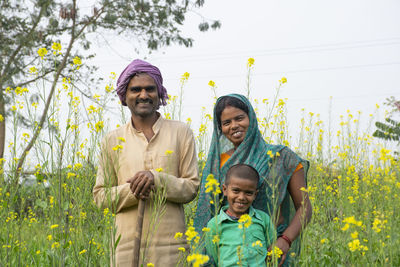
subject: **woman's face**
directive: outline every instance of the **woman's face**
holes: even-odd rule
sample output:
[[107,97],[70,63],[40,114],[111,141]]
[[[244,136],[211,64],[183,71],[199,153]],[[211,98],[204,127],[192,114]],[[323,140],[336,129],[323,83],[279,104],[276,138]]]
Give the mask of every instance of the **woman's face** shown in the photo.
[[232,142],[235,148],[239,146],[244,139],[249,125],[249,118],[245,111],[242,110],[235,107],[230,106],[226,106],[221,114],[221,130],[224,135]]

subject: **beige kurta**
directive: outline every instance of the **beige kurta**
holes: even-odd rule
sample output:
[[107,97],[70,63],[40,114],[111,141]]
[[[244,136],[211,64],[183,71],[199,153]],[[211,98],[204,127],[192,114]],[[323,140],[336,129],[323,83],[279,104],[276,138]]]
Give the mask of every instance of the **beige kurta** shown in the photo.
[[[127,180],[132,177],[139,171],[148,170],[154,174],[156,189],[165,188],[166,196],[166,211],[159,221],[159,225],[155,231],[147,251],[147,259],[145,263],[151,262],[157,267],[175,266],[179,258],[178,247],[185,246],[183,241],[174,240],[175,232],[185,232],[185,222],[183,204],[189,202],[195,198],[199,185],[197,161],[194,138],[191,130],[185,123],[164,119],[160,116],[153,127],[154,137],[148,142],[143,133],[136,130],[130,122],[108,134],[103,141],[96,182],[93,192],[96,204],[100,207],[111,208],[110,202],[114,203],[116,214],[117,237],[121,236],[116,252],[116,260],[117,266],[131,266],[133,251],[133,239],[135,231],[138,201],[131,192]],[[142,237],[147,234],[151,216],[150,205],[153,195],[147,200],[143,228]],[[144,238],[142,238],[141,251],[145,247]],[[110,183],[111,191],[107,189],[107,183]],[[118,149],[117,145],[122,145],[123,149]],[[168,151],[173,153],[168,155]]]

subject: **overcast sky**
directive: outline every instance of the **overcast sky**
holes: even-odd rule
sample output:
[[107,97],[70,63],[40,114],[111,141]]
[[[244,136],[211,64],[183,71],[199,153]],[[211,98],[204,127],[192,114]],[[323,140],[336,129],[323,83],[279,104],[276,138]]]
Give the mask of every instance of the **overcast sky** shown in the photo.
[[329,98],[332,97],[332,118],[336,119],[348,109],[352,112],[362,111],[366,122],[369,114],[374,112],[376,103],[382,105],[386,97],[393,96],[400,98],[400,1],[343,0],[329,1],[270,1],[206,0],[205,6],[198,11],[203,17],[221,20],[222,26],[218,31],[198,32],[197,25],[203,19],[193,12],[188,14],[183,32],[195,39],[193,47],[187,48],[176,46],[165,48],[150,55],[144,53],[136,54],[129,41],[130,37],[116,38],[107,44],[99,40],[96,62],[104,76],[113,70],[118,75],[133,58],[144,58],[161,69],[168,92],[173,95],[178,94],[180,76],[187,71],[191,75],[185,88],[184,97],[185,118],[190,117],[195,120],[199,118],[201,106],[205,106],[211,112],[213,95],[208,85],[209,80],[216,81],[218,95],[234,92],[245,94],[246,74],[246,62],[249,57],[254,57],[255,63],[252,78],[252,98],[271,98],[280,78],[284,76],[288,81],[281,91],[281,97],[288,97],[289,125],[296,125],[300,119],[299,113],[302,108],[315,113],[320,113],[325,122],[328,117]]

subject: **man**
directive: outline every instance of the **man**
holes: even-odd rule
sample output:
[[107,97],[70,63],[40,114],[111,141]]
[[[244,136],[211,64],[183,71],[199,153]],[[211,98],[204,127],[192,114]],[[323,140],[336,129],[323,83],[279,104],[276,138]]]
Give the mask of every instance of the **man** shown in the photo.
[[[185,246],[183,241],[174,239],[175,232],[185,232],[185,218],[183,204],[192,201],[196,195],[199,185],[197,162],[193,133],[187,125],[181,122],[163,119],[157,111],[160,105],[166,105],[167,93],[162,84],[162,77],[158,68],[144,61],[136,59],[127,66],[120,76],[117,82],[117,92],[122,104],[131,110],[131,120],[125,125],[109,133],[103,140],[97,177],[93,192],[96,204],[100,207],[113,209],[116,214],[116,223],[117,229],[116,240],[121,236],[116,251],[116,266],[131,266],[133,255],[133,244],[137,215],[137,205],[140,198],[146,200],[146,205],[143,226],[141,249],[141,253],[146,250],[146,258],[143,264],[152,263],[156,266],[176,266],[180,258],[178,247]],[[159,207],[154,208],[154,204],[160,197],[159,192],[163,192],[165,199],[165,214],[151,225],[151,219]],[[153,237],[146,240],[148,234]]]

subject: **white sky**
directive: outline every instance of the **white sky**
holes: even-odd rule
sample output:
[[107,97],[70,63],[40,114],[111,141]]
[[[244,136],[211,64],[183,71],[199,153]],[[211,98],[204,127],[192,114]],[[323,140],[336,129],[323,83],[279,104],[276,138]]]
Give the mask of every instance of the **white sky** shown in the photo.
[[164,79],[164,84],[169,94],[177,95],[179,88],[179,78],[185,71],[191,74],[184,92],[184,118],[191,117],[195,122],[200,116],[200,108],[205,105],[211,114],[213,99],[213,95],[208,85],[208,80],[214,80],[218,87],[217,91],[218,95],[234,92],[245,94],[246,64],[249,57],[256,58],[252,78],[252,98],[272,98],[279,79],[285,75],[288,81],[281,91],[281,97],[288,97],[289,123],[293,128],[299,122],[301,108],[320,114],[325,123],[328,118],[329,97],[332,96],[332,118],[335,120],[348,109],[353,113],[361,110],[366,122],[369,114],[374,112],[376,103],[382,105],[386,97],[393,96],[400,99],[400,1],[345,0],[327,1],[271,1],[207,0],[205,6],[197,12],[207,18],[219,19],[223,25],[218,31],[199,32],[197,25],[203,19],[195,13],[189,13],[183,31],[195,39],[193,48],[177,46],[164,48],[150,55],[143,53],[139,55],[135,53],[134,46],[128,42],[129,36],[114,39],[107,45],[103,42],[98,43],[99,47],[95,63],[106,78],[112,70],[118,74],[135,58],[144,58],[161,69]]

